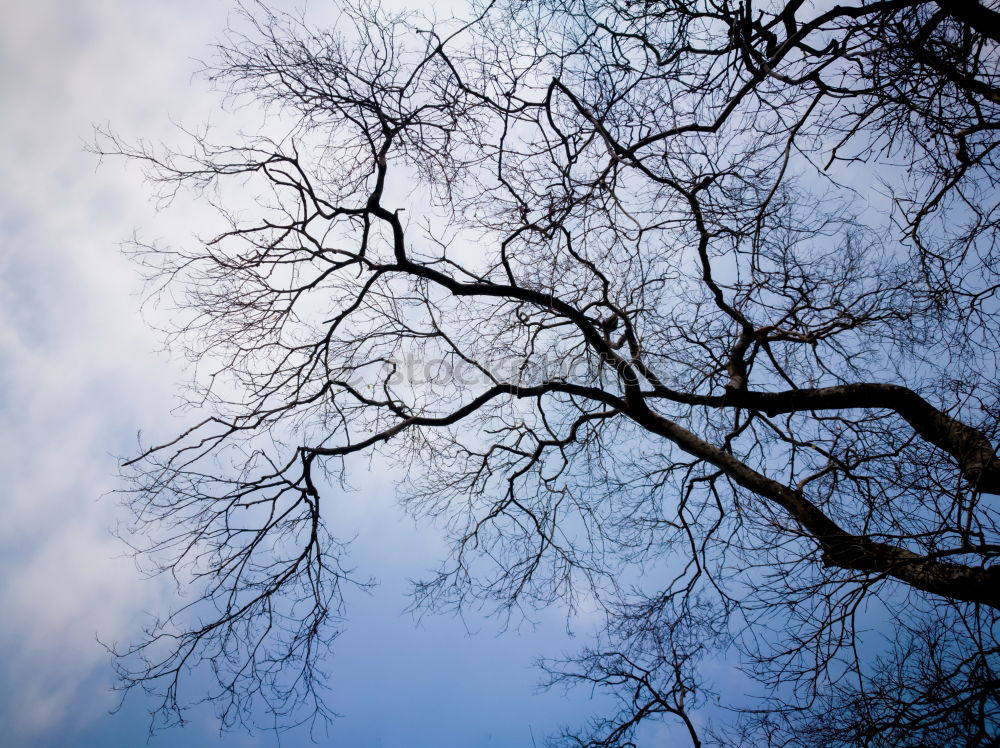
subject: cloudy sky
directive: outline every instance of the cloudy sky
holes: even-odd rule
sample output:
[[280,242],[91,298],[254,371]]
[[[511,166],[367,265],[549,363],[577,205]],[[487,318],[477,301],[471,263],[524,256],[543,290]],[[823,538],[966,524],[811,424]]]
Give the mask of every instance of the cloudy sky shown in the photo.
[[[157,214],[147,198],[139,174],[116,163],[99,164],[83,147],[95,124],[108,123],[127,136],[172,140],[171,120],[196,125],[218,109],[218,101],[193,74],[208,45],[225,28],[229,0],[37,0],[6,4],[0,39],[0,316],[0,472],[5,478],[0,503],[0,718],[7,746],[136,746],[145,743],[149,704],[136,694],[119,712],[108,714],[116,702],[109,660],[97,640],[128,642],[148,611],[164,611],[169,601],[157,584],[142,580],[110,531],[118,514],[113,496],[116,457],[133,449],[137,428],[158,435],[177,429],[169,414],[185,371],[159,349],[162,342],[139,313],[137,275],[116,246],[139,227],[147,238],[188,236],[198,228],[197,210]],[[352,597],[349,626],[330,662],[334,709],[344,715],[319,743],[348,746],[525,746],[564,723],[578,723],[594,709],[586,695],[536,694],[535,656],[576,649],[558,610],[540,617],[538,627],[500,636],[495,622],[474,618],[415,621],[403,614],[405,579],[432,565],[439,549],[432,531],[414,528],[393,506],[392,483],[371,478],[342,511],[359,535],[353,557],[359,567],[383,581],[375,595]],[[149,745],[219,746],[221,742],[211,710],[194,711],[188,727],[156,736]],[[226,745],[277,745],[275,736],[227,736]],[[291,734],[280,745],[308,744],[305,735]]]

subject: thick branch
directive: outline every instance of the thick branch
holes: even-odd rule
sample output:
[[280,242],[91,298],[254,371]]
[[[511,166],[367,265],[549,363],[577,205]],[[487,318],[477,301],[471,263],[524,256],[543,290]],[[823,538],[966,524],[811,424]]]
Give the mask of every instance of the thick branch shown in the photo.
[[650,395],[686,404],[714,407],[738,407],[761,411],[771,416],[788,413],[828,410],[869,409],[887,409],[896,412],[924,439],[952,456],[965,477],[975,489],[983,493],[1000,494],[1000,458],[986,434],[934,407],[915,392],[903,386],[885,383],[853,383],[821,388],[809,388],[772,392],[765,392],[728,388],[725,395],[698,395],[657,387]]
[[955,0],[945,3],[938,1],[937,5],[953,17],[961,22],[966,24],[977,32],[995,41],[1000,42],[1000,13],[987,7],[977,0]]
[[910,389],[899,385],[876,383],[858,383],[824,388],[795,390],[773,393],[733,391],[726,395],[729,403],[759,410],[771,415],[801,411],[860,408],[880,408],[891,409],[908,422],[920,436],[951,455],[974,488],[985,493],[1000,494],[1000,459],[986,435],[936,408]]
[[733,481],[782,507],[822,549],[824,563],[859,572],[885,574],[925,591],[948,598],[983,604],[1000,610],[1000,567],[975,568],[938,561],[895,546],[875,541],[866,536],[856,536],[846,531],[798,492],[754,470],[727,452],[705,441],[679,425],[645,408],[632,408],[629,415],[648,430],[666,437],[686,452],[719,468]]

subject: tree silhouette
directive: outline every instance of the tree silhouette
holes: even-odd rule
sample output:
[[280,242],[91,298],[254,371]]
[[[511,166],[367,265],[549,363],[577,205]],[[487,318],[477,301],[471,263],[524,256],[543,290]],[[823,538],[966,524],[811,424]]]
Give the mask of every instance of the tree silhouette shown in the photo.
[[[415,585],[415,604],[437,610],[486,603],[506,612],[592,597],[606,614],[607,629],[578,659],[543,663],[554,684],[588,683],[618,694],[620,710],[559,739],[569,745],[630,745],[644,719],[672,720],[693,743],[800,745],[988,745],[998,736],[997,613],[1000,606],[998,315],[997,133],[1000,129],[1000,12],[977,2],[750,3],[727,0],[502,0],[475,4],[462,19],[434,20],[343,3],[330,30],[258,5],[244,10],[205,72],[230,103],[269,112],[269,135],[194,133],[187,149],[168,150],[101,132],[94,149],[141,162],[165,199],[185,187],[218,205],[225,230],[188,249],[134,244],[157,292],[176,302],[174,340],[200,364],[194,399],[205,420],[126,463],[135,536],[154,568],[196,585],[201,597],[150,627],[148,638],[119,654],[123,684],[159,693],[165,722],[181,716],[176,685],[193,666],[210,664],[223,722],[244,723],[261,704],[287,721],[326,715],[317,668],[340,622],[342,586],[354,583],[343,545],[324,523],[323,497],[346,486],[349,455],[376,453],[407,468],[399,499],[408,512],[443,522],[452,544],[438,574]],[[762,683],[762,699],[733,705],[728,728],[702,728],[697,707],[715,708],[698,664],[713,649],[738,658]]]

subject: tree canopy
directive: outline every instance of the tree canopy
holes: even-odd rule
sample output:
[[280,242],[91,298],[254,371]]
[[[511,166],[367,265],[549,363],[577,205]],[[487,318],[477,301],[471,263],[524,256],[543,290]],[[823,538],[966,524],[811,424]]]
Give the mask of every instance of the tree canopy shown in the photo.
[[[401,507],[446,528],[451,550],[437,574],[414,585],[414,604],[438,611],[485,603],[506,612],[594,599],[608,625],[577,658],[543,662],[552,684],[589,684],[616,694],[620,709],[554,738],[564,745],[630,746],[644,720],[672,721],[696,744],[987,746],[1000,735],[998,676],[1000,433],[997,135],[1000,130],[1000,14],[993,3],[616,0],[478,0],[457,18],[440,19],[341,2],[331,28],[257,5],[246,7],[204,71],[229,104],[266,111],[272,134],[199,132],[174,151],[100,132],[95,149],[140,161],[165,198],[187,188],[219,208],[221,232],[189,246],[133,245],[157,293],[173,303],[174,341],[200,365],[193,400],[204,420],[125,463],[135,543],[154,567],[195,585],[201,597],[152,625],[147,639],[119,653],[123,683],[160,694],[163,719],[180,716],[177,685],[193,666],[210,665],[223,722],[244,722],[261,704],[288,721],[326,713],[317,668],[340,624],[343,585],[355,583],[342,539],[353,533],[324,522],[323,500],[346,489],[352,453],[375,454],[404,468]],[[700,666],[706,656],[734,658],[761,683],[760,698],[718,705]]]

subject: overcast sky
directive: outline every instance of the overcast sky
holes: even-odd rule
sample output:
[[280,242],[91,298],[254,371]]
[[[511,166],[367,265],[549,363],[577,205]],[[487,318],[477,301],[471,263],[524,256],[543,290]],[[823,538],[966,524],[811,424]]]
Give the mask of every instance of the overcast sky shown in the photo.
[[[0,495],[0,718],[6,746],[137,746],[146,740],[148,702],[133,696],[116,715],[109,661],[96,639],[124,642],[135,636],[146,610],[163,612],[170,601],[156,584],[142,581],[110,530],[117,515],[115,500],[101,495],[114,488],[115,458],[132,450],[137,428],[152,435],[177,430],[169,414],[184,370],[158,349],[161,341],[138,313],[137,274],[116,248],[137,227],[148,237],[183,237],[198,229],[197,212],[156,215],[135,171],[113,162],[101,165],[82,149],[93,124],[111,123],[121,134],[171,141],[171,120],[197,125],[218,109],[218,100],[193,74],[208,45],[222,31],[231,5],[227,0],[39,0],[6,4],[0,38],[0,316],[0,469],[5,489]],[[333,708],[344,715],[320,744],[355,746],[525,746],[564,723],[581,722],[592,710],[584,692],[570,699],[535,692],[534,657],[576,649],[558,610],[540,617],[538,628],[500,636],[493,621],[431,618],[419,627],[402,613],[406,580],[432,565],[439,549],[433,532],[414,528],[394,506],[391,483],[354,477],[363,488],[339,511],[359,535],[353,557],[360,569],[383,580],[375,596],[350,598],[349,625],[331,660]],[[190,726],[155,737],[150,745],[220,746],[212,712],[195,711]],[[274,736],[228,736],[226,745],[275,745]],[[305,744],[305,735],[291,735],[281,745]]]

